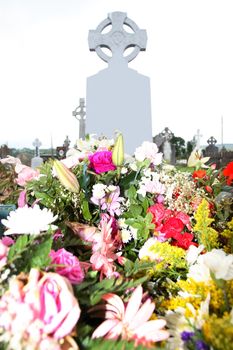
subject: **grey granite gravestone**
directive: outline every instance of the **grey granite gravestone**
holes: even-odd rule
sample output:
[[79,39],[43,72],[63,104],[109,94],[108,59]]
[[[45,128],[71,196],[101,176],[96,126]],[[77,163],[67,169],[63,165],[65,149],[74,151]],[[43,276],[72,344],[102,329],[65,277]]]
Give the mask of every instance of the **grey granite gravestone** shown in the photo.
[[31,160],[31,166],[34,170],[35,169],[40,166],[43,162],[43,158],[40,157],[39,147],[43,144],[38,140],[40,139],[36,138],[33,143],[33,145],[35,148],[35,155]]
[[[147,35],[145,30],[141,30],[133,21],[128,18],[126,13],[120,12],[112,12],[105,20],[100,23],[96,30],[89,30],[89,49],[96,52],[101,59],[108,63],[109,67],[88,78],[87,79],[86,132],[90,134],[97,134],[99,137],[104,136],[112,138],[115,131],[122,131],[124,138],[126,152],[132,154],[139,145],[144,141],[152,141],[151,103],[150,92],[150,82],[149,78],[140,74],[135,70],[128,68],[128,62],[132,61],[140,51],[146,50]],[[111,54],[109,57],[101,48],[106,48],[110,50]],[[111,26],[111,30],[105,34],[103,32],[107,26]],[[133,47],[133,51],[127,56],[127,49]],[[130,33],[124,29],[125,26],[131,29],[132,33]]]

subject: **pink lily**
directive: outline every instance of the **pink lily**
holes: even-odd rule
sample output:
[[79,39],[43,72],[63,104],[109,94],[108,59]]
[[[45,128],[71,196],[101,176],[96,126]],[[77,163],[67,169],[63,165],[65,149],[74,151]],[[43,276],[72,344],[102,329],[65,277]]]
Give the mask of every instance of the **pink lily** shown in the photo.
[[118,295],[110,293],[103,296],[102,299],[106,301],[106,305],[98,307],[99,309],[104,308],[106,320],[94,331],[92,338],[104,337],[107,339],[116,339],[120,337],[126,340],[135,340],[136,344],[142,344],[149,347],[152,343],[161,341],[166,339],[170,336],[168,332],[162,328],[166,325],[166,321],[161,319],[149,320],[153,313],[155,305],[149,298],[142,304],[143,292],[141,285],[135,289],[126,306]]

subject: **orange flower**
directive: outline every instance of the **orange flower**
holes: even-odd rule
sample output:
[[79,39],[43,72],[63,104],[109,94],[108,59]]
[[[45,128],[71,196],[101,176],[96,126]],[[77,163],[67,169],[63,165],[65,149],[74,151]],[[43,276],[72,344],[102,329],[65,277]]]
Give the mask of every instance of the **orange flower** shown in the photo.
[[201,179],[205,177],[206,175],[206,170],[200,169],[201,170],[197,170],[193,172],[192,177],[195,179]]

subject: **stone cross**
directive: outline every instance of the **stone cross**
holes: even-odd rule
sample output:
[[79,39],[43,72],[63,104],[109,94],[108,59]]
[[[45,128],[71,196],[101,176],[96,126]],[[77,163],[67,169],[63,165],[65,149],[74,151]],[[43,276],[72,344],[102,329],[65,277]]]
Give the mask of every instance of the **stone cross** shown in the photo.
[[33,143],[33,145],[35,148],[35,155],[31,160],[31,166],[34,170],[35,169],[40,166],[43,162],[43,158],[40,157],[40,155],[39,148],[42,144],[38,138],[36,138]]
[[[122,12],[114,12],[109,14],[107,18],[99,24],[95,31],[90,29],[88,38],[89,46],[90,51],[95,51],[101,59],[110,64],[114,62],[120,62],[118,61],[128,62],[132,61],[138,54],[140,50],[145,52],[147,40],[147,35],[145,30],[139,29],[135,22],[128,18],[126,13]],[[134,47],[133,51],[128,55],[124,57],[125,50],[130,47]],[[112,56],[109,56],[102,51],[102,47],[108,48],[111,52]],[[102,33],[104,29],[110,25],[112,26],[111,30],[105,34]],[[128,26],[134,33],[129,33],[124,29],[124,25]]]
[[200,134],[200,129],[197,129],[197,134],[193,137],[195,137],[195,141],[197,150],[199,150],[201,146],[200,143],[201,137],[204,136]]
[[85,121],[86,113],[84,109],[85,109],[85,100],[84,98],[80,98],[79,102],[80,104],[72,113],[72,114],[79,122],[79,139],[85,140]]
[[[149,78],[140,74],[135,70],[128,68],[128,62],[132,61],[140,51],[145,51],[146,47],[147,37],[146,31],[141,29],[123,12],[113,12],[103,21],[99,24],[95,30],[90,30],[88,39],[90,51],[95,51],[100,58],[108,63],[108,68],[105,69],[87,79],[87,90],[86,125],[88,134],[95,134],[99,137],[103,136],[112,138],[116,129],[123,133],[126,153],[132,154],[139,145],[144,141],[152,141],[151,101],[150,98],[150,82]],[[112,55],[107,55],[102,49],[107,47]],[[127,48],[133,48],[133,51],[127,55]],[[106,33],[105,32],[108,26],[112,29]],[[124,29],[129,28],[131,33]]]
[[207,141],[208,144],[212,146],[213,145],[214,146],[217,142],[217,141],[212,135]]
[[32,142],[34,143],[32,143],[35,148],[35,157],[39,157],[40,156],[39,149],[39,148],[42,144],[38,138],[37,138]]

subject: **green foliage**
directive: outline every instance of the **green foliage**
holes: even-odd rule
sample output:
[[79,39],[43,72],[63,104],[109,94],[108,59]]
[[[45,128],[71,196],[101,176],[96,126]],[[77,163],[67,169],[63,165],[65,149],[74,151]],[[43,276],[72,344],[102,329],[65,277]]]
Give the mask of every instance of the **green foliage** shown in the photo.
[[152,219],[153,217],[151,213],[147,213],[145,217],[140,216],[136,217],[133,217],[126,219],[125,223],[130,226],[131,226],[136,229],[137,229],[137,239],[143,241],[145,241],[148,237],[151,230],[152,232],[155,228],[155,226],[152,222]]
[[[121,276],[118,278],[108,278],[99,281],[99,276],[97,272],[92,271],[87,274],[85,281],[82,284],[74,286],[75,293],[80,301],[81,305],[92,306],[100,302],[101,299],[104,294],[109,293],[123,294],[126,290],[137,286],[145,282],[149,278],[146,276],[139,278],[130,279],[128,278],[126,279]],[[135,267],[134,272],[135,275],[139,270],[138,268],[137,272]],[[133,274],[131,270],[131,275]]]
[[15,175],[14,168],[9,164],[1,164],[0,162],[0,204],[13,204],[17,203],[17,201],[19,194],[21,190],[15,181]]
[[31,268],[35,268],[42,269],[48,266],[50,261],[49,254],[51,250],[52,244],[52,237],[49,233],[38,236],[33,236],[23,235],[19,237],[16,241],[10,248],[8,253],[7,262],[8,266],[13,264],[15,270],[20,274],[20,271],[29,272]]
[[78,194],[73,193],[66,189],[62,186],[57,178],[53,176],[52,171],[52,161],[48,161],[41,166],[40,171],[41,176],[39,180],[33,180],[27,184],[27,190],[29,194],[28,198],[30,203],[34,203],[35,199],[39,200],[40,204],[52,210],[53,213],[58,215],[60,221],[68,220],[69,221],[79,220],[80,214],[80,202]]
[[174,145],[175,149],[176,158],[180,159],[181,158],[185,157],[186,155],[185,140],[183,138],[179,137],[173,136],[171,140],[171,144]]
[[[145,350],[149,348],[141,345],[135,347],[135,343],[124,340],[113,341],[111,340],[95,339],[95,340],[88,338],[83,342],[83,349],[86,350]],[[167,349],[165,348],[167,347],[154,346],[156,347],[150,347],[150,349],[163,350]]]

